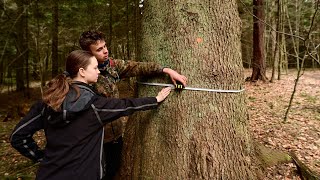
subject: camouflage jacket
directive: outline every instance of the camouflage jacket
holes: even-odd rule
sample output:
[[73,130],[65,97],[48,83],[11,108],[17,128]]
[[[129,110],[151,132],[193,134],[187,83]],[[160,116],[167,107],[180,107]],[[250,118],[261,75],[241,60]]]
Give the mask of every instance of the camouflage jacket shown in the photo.
[[[116,59],[109,59],[98,66],[100,73],[98,80],[95,86],[98,92],[102,95],[108,97],[112,97],[119,98],[119,91],[116,84],[118,82],[123,78],[130,77],[145,76],[163,73],[162,72],[163,67],[156,63],[148,62],[143,62],[127,61]],[[106,125],[105,126],[105,131],[104,142],[110,142],[114,141],[120,137],[124,131],[127,118],[123,117]]]

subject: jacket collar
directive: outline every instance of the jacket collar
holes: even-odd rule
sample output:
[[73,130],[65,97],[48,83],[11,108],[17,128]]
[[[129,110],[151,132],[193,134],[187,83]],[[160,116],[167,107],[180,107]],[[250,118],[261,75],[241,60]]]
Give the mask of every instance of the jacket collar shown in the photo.
[[96,88],[95,90],[94,86],[88,84],[83,82],[78,81],[74,81],[73,80],[72,85],[82,86],[86,88],[91,90],[92,91],[96,94],[98,94],[100,93],[97,93]]
[[109,67],[110,62],[109,58],[108,60],[107,58],[102,64],[98,64],[98,69],[100,70],[104,70],[108,65]]

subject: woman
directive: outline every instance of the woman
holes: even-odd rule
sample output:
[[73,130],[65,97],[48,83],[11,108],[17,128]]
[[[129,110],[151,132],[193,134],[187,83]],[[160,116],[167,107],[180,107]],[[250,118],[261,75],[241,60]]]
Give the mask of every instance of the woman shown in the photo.
[[[66,62],[66,70],[63,74],[59,75],[50,81],[41,101],[33,105],[29,112],[18,124],[15,128],[10,138],[12,146],[16,149],[23,155],[35,161],[40,163],[36,179],[43,179],[47,180],[54,179],[61,180],[82,179],[82,180],[89,179],[91,180],[103,178],[102,156],[103,140],[104,133],[103,125],[117,119],[122,116],[126,116],[131,114],[135,111],[147,110],[156,108],[159,102],[163,101],[170,93],[170,88],[165,88],[160,91],[156,97],[121,99],[107,98],[100,96],[89,85],[96,82],[99,74],[97,59],[88,51],[77,50],[70,53]],[[47,143],[44,151],[41,151],[31,136],[40,129],[44,129],[46,136]]]

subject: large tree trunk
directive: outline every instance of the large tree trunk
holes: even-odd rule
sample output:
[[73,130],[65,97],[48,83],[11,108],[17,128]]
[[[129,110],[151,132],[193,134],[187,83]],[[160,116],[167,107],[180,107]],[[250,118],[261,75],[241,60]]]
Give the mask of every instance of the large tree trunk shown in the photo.
[[266,66],[264,52],[264,37],[263,39],[264,31],[264,25],[263,23],[264,17],[263,0],[253,0],[253,15],[254,13],[253,22],[253,57],[252,64],[253,70],[251,78],[251,81],[255,81],[260,80],[266,81],[267,80],[266,75]]
[[[123,162],[121,172],[121,179],[257,179],[253,166],[254,160],[250,155],[251,149],[250,137],[247,128],[247,115],[244,93],[218,93],[182,90],[182,92],[173,92],[165,102],[161,104],[158,110],[136,113],[128,122],[124,140]],[[142,34],[142,58],[148,61],[159,62],[164,65],[176,69],[182,73],[188,75],[189,81],[189,86],[216,89],[242,89],[244,80],[242,67],[240,38],[241,34],[240,20],[238,16],[236,0],[226,1],[187,1],[179,0],[174,2],[146,1],[144,7]],[[139,96],[154,96],[161,87],[139,86]],[[169,79],[157,77],[149,81],[168,83]]]

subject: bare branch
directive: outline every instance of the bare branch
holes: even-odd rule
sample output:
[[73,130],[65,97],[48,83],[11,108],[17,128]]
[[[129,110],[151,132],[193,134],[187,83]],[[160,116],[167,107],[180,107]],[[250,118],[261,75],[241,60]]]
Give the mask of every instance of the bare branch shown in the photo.
[[256,18],[260,21],[262,22],[271,29],[271,30],[276,32],[282,34],[289,36],[291,36],[297,38],[301,40],[305,40],[303,37],[292,34],[287,33],[279,31],[278,31],[275,29],[269,24],[265,21],[261,19],[260,19],[256,16],[250,11],[242,0],[239,1],[245,6],[245,8],[249,14]]

